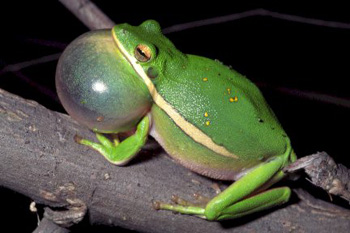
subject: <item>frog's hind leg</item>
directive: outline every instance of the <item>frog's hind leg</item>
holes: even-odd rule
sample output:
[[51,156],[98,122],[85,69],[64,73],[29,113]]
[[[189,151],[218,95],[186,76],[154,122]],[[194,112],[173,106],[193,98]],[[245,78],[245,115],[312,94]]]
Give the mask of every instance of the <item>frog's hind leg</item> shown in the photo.
[[[289,200],[290,192],[289,188],[275,189],[276,191],[272,190],[254,195],[257,191],[261,191],[260,187],[263,187],[272,180],[274,181],[274,177],[279,176],[281,167],[284,165],[284,159],[282,155],[257,167],[235,182],[225,190],[210,201],[206,207],[205,216],[208,220],[228,219],[228,211],[232,211],[232,207],[234,209],[229,218],[235,218],[254,212],[281,204]],[[237,210],[232,206],[238,205],[241,207]],[[270,199],[268,193],[275,197]],[[279,194],[281,198],[276,198]],[[240,204],[244,202],[244,205]]]
[[284,163],[284,159],[281,157],[276,157],[276,158],[257,167],[235,182],[222,192],[208,202],[208,203],[205,207],[174,205],[158,202],[158,209],[164,209],[186,214],[192,214],[210,220],[216,220],[231,219],[244,216],[245,215],[285,203],[289,199],[291,192],[288,187],[277,188],[263,192],[262,188],[266,188],[281,179],[284,175],[280,170]]

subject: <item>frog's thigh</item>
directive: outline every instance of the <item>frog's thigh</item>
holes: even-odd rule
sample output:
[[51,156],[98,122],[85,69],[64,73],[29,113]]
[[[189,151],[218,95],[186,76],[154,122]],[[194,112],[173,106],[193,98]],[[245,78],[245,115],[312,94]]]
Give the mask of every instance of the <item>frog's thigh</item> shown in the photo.
[[[220,217],[229,207],[243,199],[243,198],[248,196],[261,187],[273,177],[279,173],[280,169],[283,164],[283,157],[276,157],[276,158],[268,162],[261,165],[251,171],[228,187],[228,188],[218,195],[211,200],[207,205],[205,211],[205,215],[208,220],[220,219]],[[263,202],[263,197],[267,198],[266,194],[257,194],[257,195],[247,199],[243,201],[248,203],[249,205],[246,206],[246,211],[250,210],[250,205]],[[283,194],[284,196],[288,196],[287,199],[288,201],[289,195]],[[277,193],[277,195],[281,193]],[[268,208],[269,206],[264,208]]]
[[266,191],[245,199],[224,209],[220,215],[217,219],[218,220],[232,219],[240,217],[276,206],[280,205],[288,201],[291,194],[291,190],[287,187],[280,187],[282,188],[277,188]]

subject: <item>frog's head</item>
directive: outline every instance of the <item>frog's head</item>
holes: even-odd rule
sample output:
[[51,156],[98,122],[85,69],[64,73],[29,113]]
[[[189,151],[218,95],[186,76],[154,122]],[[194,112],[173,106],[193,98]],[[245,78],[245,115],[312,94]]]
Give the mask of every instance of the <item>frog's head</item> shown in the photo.
[[184,62],[185,56],[179,51],[175,47],[171,41],[162,34],[160,25],[155,20],[148,20],[137,26],[132,26],[128,24],[121,24],[114,27],[112,32],[115,42],[125,57],[138,73],[142,71],[152,80],[165,73],[167,69],[171,69],[167,62],[171,60],[173,65],[175,60],[177,64]]
[[[71,116],[79,122],[98,132],[121,132],[130,130],[152,106],[152,97],[156,93],[153,83],[161,80],[159,76],[168,77],[164,73],[170,69],[176,69],[175,64],[180,64],[181,59],[186,57],[161,33],[160,25],[155,21],[149,20],[138,26],[131,26],[127,24],[116,25],[112,30],[99,30],[86,33],[75,40],[66,48],[59,61],[56,72],[56,85],[59,97],[64,107]],[[166,62],[172,60],[171,64]]]

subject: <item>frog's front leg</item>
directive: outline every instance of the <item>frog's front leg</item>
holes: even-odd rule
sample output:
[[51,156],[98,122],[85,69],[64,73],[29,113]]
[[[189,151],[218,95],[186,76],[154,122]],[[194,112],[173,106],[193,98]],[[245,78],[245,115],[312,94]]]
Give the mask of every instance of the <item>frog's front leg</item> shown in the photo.
[[179,213],[196,215],[209,220],[220,220],[237,218],[249,214],[276,206],[285,203],[289,199],[291,192],[288,187],[277,188],[262,192],[260,188],[273,183],[281,178],[283,174],[280,170],[284,161],[282,157],[276,157],[276,158],[268,162],[257,167],[235,182],[221,193],[208,202],[208,204],[203,208],[203,207],[175,205],[157,202],[155,206],[158,209],[171,210]]
[[75,138],[77,142],[81,144],[86,145],[96,150],[106,158],[110,162],[117,165],[123,165],[130,161],[140,150],[145,143],[147,139],[150,126],[150,117],[151,116],[147,115],[138,123],[137,127],[136,132],[121,142],[116,139],[112,142],[107,138],[101,134],[97,133],[96,132],[96,136],[100,143],[97,143],[78,137]]

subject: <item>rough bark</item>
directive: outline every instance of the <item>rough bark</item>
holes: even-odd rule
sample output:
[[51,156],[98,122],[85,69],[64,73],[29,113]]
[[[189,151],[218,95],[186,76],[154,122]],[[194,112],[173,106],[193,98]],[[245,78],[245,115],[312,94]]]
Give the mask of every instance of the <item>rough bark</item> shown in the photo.
[[301,158],[294,162],[284,169],[285,172],[292,172],[304,169],[309,178],[310,182],[326,191],[330,194],[339,196],[350,203],[350,170],[341,164],[336,164],[334,160],[325,152],[318,152],[318,153]]
[[113,226],[118,226],[143,232],[250,232],[254,231],[265,232],[285,232],[289,231],[306,232],[346,232],[350,227],[350,211],[313,198],[302,193],[300,200],[287,204],[281,208],[268,211],[241,219],[220,223],[207,221],[194,217],[176,214],[166,211],[155,211],[152,207],[152,201],[157,200],[168,201],[173,194],[192,200],[191,194],[198,193],[208,196],[213,196],[215,192],[211,187],[214,181],[201,177],[178,165],[168,158],[161,149],[149,151],[142,150],[137,158],[126,167],[118,167],[109,163],[94,151],[75,143],[73,138],[76,133],[84,137],[93,139],[94,135],[85,128],[79,125],[67,115],[51,111],[35,102],[22,99],[5,91],[0,91],[0,155],[0,185],[28,196],[37,203],[54,208],[53,212],[48,212],[45,217],[62,221],[67,225],[67,218],[72,223],[77,222],[83,217],[88,218],[91,224],[101,224]]

